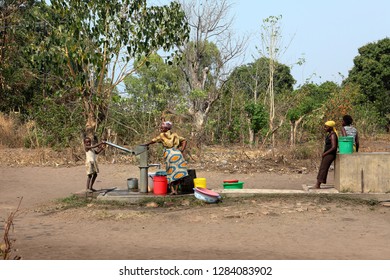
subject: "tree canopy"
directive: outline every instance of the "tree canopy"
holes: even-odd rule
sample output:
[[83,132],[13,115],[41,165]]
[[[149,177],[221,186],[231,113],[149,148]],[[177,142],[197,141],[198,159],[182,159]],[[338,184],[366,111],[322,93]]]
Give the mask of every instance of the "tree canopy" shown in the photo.
[[[116,86],[139,67],[148,62],[149,56],[159,50],[170,51],[176,46],[184,43],[188,37],[188,26],[186,22],[184,13],[177,2],[172,2],[168,5],[162,6],[148,6],[145,0],[117,0],[109,1],[99,0],[81,1],[59,0],[51,0],[48,13],[43,14],[36,14],[38,18],[46,23],[50,27],[49,34],[50,40],[43,41],[37,50],[37,56],[45,55],[46,63],[58,63],[67,66],[63,75],[71,77],[67,86],[69,90],[82,97],[87,132],[93,133],[106,118],[110,97]],[[138,64],[134,65],[135,60]]]
[[386,38],[376,42],[370,43],[358,49],[359,54],[354,59],[354,64],[345,83],[355,83],[359,85],[362,93],[367,99],[367,101],[372,102],[378,110],[382,116],[386,116],[390,120],[390,95],[390,38]]

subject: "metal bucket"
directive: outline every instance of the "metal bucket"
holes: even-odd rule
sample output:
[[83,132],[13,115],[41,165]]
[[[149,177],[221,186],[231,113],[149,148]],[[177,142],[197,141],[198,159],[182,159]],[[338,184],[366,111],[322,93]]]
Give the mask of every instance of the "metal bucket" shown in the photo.
[[128,178],[127,181],[128,191],[138,191],[138,179],[136,178]]

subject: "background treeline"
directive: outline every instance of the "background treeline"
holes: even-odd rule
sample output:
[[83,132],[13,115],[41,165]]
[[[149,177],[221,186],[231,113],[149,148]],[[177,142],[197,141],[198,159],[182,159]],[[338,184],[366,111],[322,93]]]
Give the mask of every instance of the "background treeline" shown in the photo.
[[390,113],[390,38],[385,38],[362,46],[353,62],[354,66],[340,85],[329,81],[318,85],[310,81],[297,86],[288,66],[280,63],[278,54],[282,35],[279,31],[281,16],[268,18],[263,21],[260,45],[264,48],[251,63],[241,65],[233,64],[245,51],[246,39],[231,36],[231,21],[228,15],[230,4],[225,0],[211,2],[195,9],[196,1],[173,2],[167,6],[158,7],[146,5],[146,1],[105,1],[101,0],[79,1],[52,0],[49,4],[44,1],[13,0],[0,2],[0,145],[7,147],[68,147],[81,144],[81,135],[90,134],[122,145],[134,145],[145,142],[157,133],[161,117],[174,122],[174,130],[189,138],[195,153],[202,144],[243,145],[256,148],[282,146],[294,146],[320,140],[324,120],[332,119],[341,124],[342,115],[351,114],[362,137],[389,132]]

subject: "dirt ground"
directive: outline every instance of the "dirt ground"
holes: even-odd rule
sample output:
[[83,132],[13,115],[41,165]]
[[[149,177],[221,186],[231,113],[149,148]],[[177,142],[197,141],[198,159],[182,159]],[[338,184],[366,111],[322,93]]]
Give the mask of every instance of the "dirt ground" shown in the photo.
[[[14,241],[13,247],[17,250],[13,254],[28,260],[73,260],[170,259],[263,259],[267,260],[356,259],[390,259],[390,248],[387,244],[390,239],[390,208],[379,205],[369,205],[356,200],[331,199],[318,194],[259,196],[235,199],[227,198],[218,204],[193,203],[192,196],[169,198],[162,204],[152,203],[122,207],[116,207],[100,205],[93,199],[81,207],[65,207],[57,200],[84,191],[86,177],[83,164],[49,166],[22,164],[0,164],[0,220],[6,220],[10,212],[15,210],[19,201],[23,197],[11,237]],[[198,177],[206,178],[208,188],[217,190],[222,188],[222,181],[226,179],[238,179],[244,182],[244,188],[291,189],[302,190],[302,184],[314,184],[316,175],[315,169],[303,164],[286,165],[280,164],[271,166],[264,164],[261,170],[250,170],[235,172],[228,168],[209,168],[204,165],[193,165]],[[101,189],[115,186],[119,189],[127,189],[127,178],[140,176],[138,167],[131,163],[100,163],[100,172],[95,187]],[[214,166],[229,165],[231,160],[222,160]],[[328,176],[331,185],[333,177],[332,171]],[[0,238],[4,231],[0,228]]]

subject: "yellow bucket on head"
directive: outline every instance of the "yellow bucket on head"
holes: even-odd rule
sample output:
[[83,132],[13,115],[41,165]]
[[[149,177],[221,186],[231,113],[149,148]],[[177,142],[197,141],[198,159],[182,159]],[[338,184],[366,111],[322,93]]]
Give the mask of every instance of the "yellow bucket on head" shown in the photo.
[[200,188],[206,188],[206,178],[194,178],[194,187],[197,188],[195,187]]

